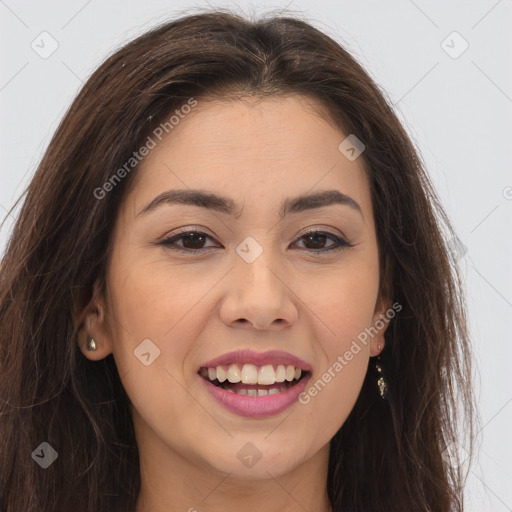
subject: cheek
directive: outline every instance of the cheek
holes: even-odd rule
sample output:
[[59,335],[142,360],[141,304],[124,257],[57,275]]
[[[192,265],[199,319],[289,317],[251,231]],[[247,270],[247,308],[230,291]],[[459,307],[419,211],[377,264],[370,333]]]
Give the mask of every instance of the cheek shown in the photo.
[[[168,262],[151,261],[146,264],[142,261],[132,265],[129,261],[125,265],[113,268],[110,277],[112,283],[110,301],[115,321],[114,328],[122,328],[121,332],[122,338],[128,336],[133,342],[147,338],[158,340],[162,343],[166,340],[175,338],[177,332],[183,329],[183,325],[190,323],[191,317],[196,320],[195,325],[200,323],[194,312],[202,296],[206,294],[211,285],[207,280],[199,279],[189,272],[185,272],[178,267],[169,266]],[[166,348],[169,343],[165,342]]]
[[321,370],[325,370],[311,379],[306,389],[299,399],[304,411],[305,421],[318,436],[325,441],[331,439],[342,426],[350,414],[360,393],[366,373],[368,359],[362,351],[357,354],[353,355],[350,361],[341,362],[336,360]]
[[359,395],[367,370],[370,346],[367,330],[372,324],[374,310],[378,292],[378,273],[371,272],[372,266],[347,268],[331,273],[330,278],[320,282],[313,292],[309,291],[309,304],[316,317],[315,323],[314,342],[321,350],[321,359],[319,368],[300,401],[306,408],[311,422],[316,422],[319,429],[326,430],[326,435],[334,435],[348,417]]
[[[197,407],[188,390],[190,386],[190,368],[183,368],[194,342],[204,328],[203,322],[208,318],[200,300],[212,285],[199,279],[191,280],[191,275],[185,279],[179,270],[153,264],[147,266],[141,265],[130,268],[120,265],[110,273],[111,284],[112,330],[113,353],[123,386],[139,418],[143,418],[162,439],[169,435],[168,426],[175,421],[177,411],[187,411],[186,417],[197,417],[197,421],[204,420],[204,410]],[[182,429],[176,429],[173,435],[177,443],[185,443]]]
[[179,270],[157,265],[153,261],[151,265],[138,264],[133,266],[125,265],[113,266],[109,276],[111,285],[109,318],[112,336],[113,352],[120,376],[129,375],[125,386],[131,398],[147,393],[169,392],[170,388],[179,387],[177,381],[183,384],[183,365],[194,339],[198,336],[202,328],[202,317],[197,313],[200,309],[200,299],[208,290],[208,284],[200,280],[185,279]]
[[[316,334],[323,347],[330,362],[334,361],[338,355],[343,353],[350,348],[352,341],[372,325],[378,293],[378,268],[370,260],[366,265],[362,261],[356,264],[340,265],[337,269],[327,272],[320,280],[315,278],[315,287],[304,287],[301,293],[303,297],[308,297],[305,301],[309,305],[315,316]],[[368,348],[363,345],[363,349]]]
[[[314,342],[321,346],[322,360],[299,400],[304,406],[311,425],[315,425],[316,431],[321,432],[323,438],[331,438],[343,424],[352,410],[362,388],[368,366],[370,346],[366,338],[361,335],[370,324],[372,313],[372,300],[359,300],[353,295],[341,293],[339,306],[326,310],[325,321],[334,332],[328,332],[322,327],[323,335],[318,333]],[[348,300],[344,304],[343,297]],[[359,307],[354,304],[358,301]]]

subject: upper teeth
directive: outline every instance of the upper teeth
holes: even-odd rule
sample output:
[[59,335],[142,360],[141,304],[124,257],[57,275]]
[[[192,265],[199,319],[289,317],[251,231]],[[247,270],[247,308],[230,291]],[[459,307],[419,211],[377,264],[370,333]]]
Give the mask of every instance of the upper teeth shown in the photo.
[[258,366],[251,364],[247,364],[239,365],[234,363],[228,366],[218,366],[214,368],[205,368],[201,369],[201,374],[213,381],[217,378],[221,383],[227,380],[231,383],[236,383],[270,385],[278,382],[291,381],[294,379],[300,379],[302,370],[291,365],[277,365],[275,369],[273,365]]

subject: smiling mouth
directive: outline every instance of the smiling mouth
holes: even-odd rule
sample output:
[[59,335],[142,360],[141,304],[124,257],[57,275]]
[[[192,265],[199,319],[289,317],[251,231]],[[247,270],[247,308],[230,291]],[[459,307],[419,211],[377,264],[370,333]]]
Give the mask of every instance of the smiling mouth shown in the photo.
[[299,369],[291,365],[270,365],[258,366],[250,364],[240,365],[233,364],[229,365],[224,365],[213,368],[200,368],[198,374],[208,382],[229,392],[241,395],[256,397],[276,394],[284,392],[293,387],[310,374],[309,371]]

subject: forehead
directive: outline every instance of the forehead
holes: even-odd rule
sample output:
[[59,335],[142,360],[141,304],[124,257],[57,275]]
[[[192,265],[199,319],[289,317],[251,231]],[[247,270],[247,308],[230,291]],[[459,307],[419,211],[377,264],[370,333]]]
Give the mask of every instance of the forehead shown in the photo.
[[282,161],[293,159],[327,149],[336,150],[343,134],[328,117],[326,108],[315,99],[298,95],[289,95],[264,99],[223,100],[199,99],[196,107],[188,114],[183,116],[167,135],[160,141],[143,162],[143,167],[149,165],[156,157],[164,157],[171,152],[178,158],[188,151],[188,159],[214,157],[218,161],[248,163],[261,160]]
[[131,193],[133,206],[137,208],[165,189],[205,189],[220,192],[237,200],[270,200],[274,195],[279,197],[305,193],[316,189],[335,188],[350,195],[356,195],[362,207],[370,200],[363,159],[349,160],[339,151],[339,146],[347,136],[329,117],[324,105],[309,97],[291,95],[261,100],[197,100],[198,104],[189,114],[183,116],[167,135],[162,138],[142,161],[135,178]]

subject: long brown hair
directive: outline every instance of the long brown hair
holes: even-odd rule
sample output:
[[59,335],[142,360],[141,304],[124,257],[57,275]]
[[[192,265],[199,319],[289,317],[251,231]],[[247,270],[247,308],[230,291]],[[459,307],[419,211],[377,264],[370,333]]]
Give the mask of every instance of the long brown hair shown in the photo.
[[[327,488],[333,509],[353,512],[428,511],[443,512],[463,510],[462,493],[465,476],[456,459],[447,457],[447,448],[462,444],[456,425],[464,425],[470,442],[464,448],[471,455],[475,413],[471,383],[471,364],[461,277],[445,241],[455,235],[414,147],[382,92],[358,63],[340,44],[296,15],[265,15],[255,21],[224,8],[186,15],[152,29],[115,52],[88,79],[58,127],[31,182],[0,266],[0,337],[0,510],[32,512],[105,510],[122,512],[133,511],[140,486],[138,455],[128,401],[112,355],[96,363],[84,358],[77,346],[77,334],[82,322],[73,315],[90,300],[95,279],[104,278],[113,227],[120,203],[137,170],[136,164],[104,194],[97,193],[167,117],[190,99],[260,97],[299,93],[322,101],[332,120],[345,134],[354,134],[367,146],[362,156],[370,184],[381,263],[381,291],[403,306],[385,333],[387,343],[380,357],[388,382],[387,401],[376,393],[376,377],[369,370],[358,400],[348,419],[331,440]],[[57,451],[59,459],[44,471],[30,455],[44,441]]]

